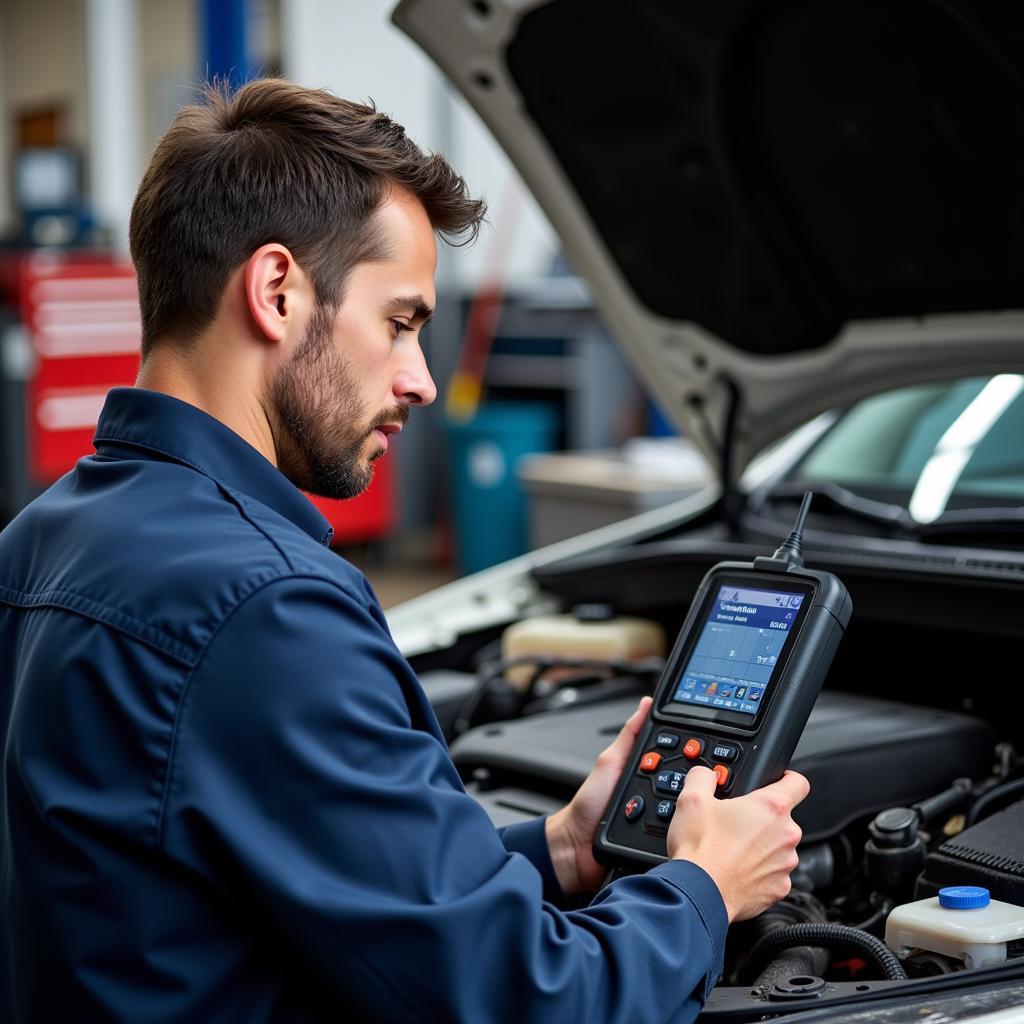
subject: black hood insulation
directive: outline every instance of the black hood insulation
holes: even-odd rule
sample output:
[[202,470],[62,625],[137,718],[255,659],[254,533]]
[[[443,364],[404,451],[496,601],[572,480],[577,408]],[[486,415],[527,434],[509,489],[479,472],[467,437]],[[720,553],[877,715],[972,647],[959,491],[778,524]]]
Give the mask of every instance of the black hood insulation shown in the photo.
[[626,17],[621,0],[555,0],[524,15],[507,53],[508,68],[533,118],[568,174],[630,287],[647,308],[670,319],[695,321],[739,349],[764,356],[811,349],[827,343],[847,320],[1024,307],[1024,3],[991,0],[631,0]]

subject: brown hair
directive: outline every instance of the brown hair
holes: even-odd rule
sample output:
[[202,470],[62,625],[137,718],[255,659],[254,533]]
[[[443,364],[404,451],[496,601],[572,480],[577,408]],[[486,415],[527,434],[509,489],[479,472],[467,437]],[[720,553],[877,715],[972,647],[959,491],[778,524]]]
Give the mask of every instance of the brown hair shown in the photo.
[[421,202],[435,230],[449,241],[474,239],[486,210],[483,201],[469,197],[466,183],[439,154],[425,154],[406,136],[404,128],[374,108],[278,79],[253,80],[231,95],[224,84],[204,86],[202,102],[182,109],[158,144],[135,197],[130,222],[130,251],[136,268],[141,305],[143,356],[163,335],[191,341],[212,321],[231,272],[259,247],[274,240],[288,247],[313,283],[319,304],[332,306],[340,302],[346,276],[357,263],[380,256],[380,243],[371,220],[392,187],[406,190]]

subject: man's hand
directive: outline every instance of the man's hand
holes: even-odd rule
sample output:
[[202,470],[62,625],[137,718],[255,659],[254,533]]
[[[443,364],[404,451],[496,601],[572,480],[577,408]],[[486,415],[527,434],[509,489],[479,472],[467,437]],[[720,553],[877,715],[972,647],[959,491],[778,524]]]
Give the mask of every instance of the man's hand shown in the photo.
[[699,865],[713,878],[722,895],[730,922],[751,918],[785,897],[790,891],[790,874],[797,865],[796,848],[802,832],[791,818],[791,811],[808,795],[809,783],[802,775],[788,770],[780,781],[743,796],[722,800],[715,799],[716,776],[705,767],[693,767],[688,771],[667,838],[669,857],[688,860]]
[[[785,897],[790,889],[790,874],[797,864],[796,848],[802,836],[790,813],[809,793],[809,784],[803,776],[788,770],[780,781],[744,796],[721,800],[715,797],[717,779],[709,769],[697,765],[689,770],[667,838],[669,857],[693,861],[710,875],[722,894],[730,922],[750,918]],[[651,706],[651,698],[645,697],[612,743],[599,756],[594,769],[567,806],[547,819],[546,834],[556,873],[564,893],[595,890],[600,884],[606,869],[595,861],[592,851],[593,835],[622,773]]]
[[651,706],[651,697],[644,697],[612,743],[598,756],[595,767],[567,806],[549,817],[546,823],[546,835],[557,877],[565,894],[597,889],[607,871],[593,858],[592,845],[595,831],[622,773]]

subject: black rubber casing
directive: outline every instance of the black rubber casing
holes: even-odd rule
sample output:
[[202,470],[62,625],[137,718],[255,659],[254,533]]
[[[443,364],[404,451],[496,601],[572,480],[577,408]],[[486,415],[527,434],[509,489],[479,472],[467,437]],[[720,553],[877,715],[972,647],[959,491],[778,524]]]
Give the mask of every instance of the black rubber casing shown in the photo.
[[[710,569],[698,589],[655,692],[653,706],[620,782],[595,833],[594,854],[601,863],[626,867],[652,866],[667,860],[665,842],[669,821],[656,815],[659,802],[673,797],[655,791],[655,773],[640,772],[642,755],[655,750],[663,755],[657,770],[684,772],[694,764],[728,763],[730,778],[717,794],[721,797],[742,795],[781,778],[790,761],[850,618],[853,604],[843,583],[831,573],[792,567],[768,558],[753,563],[723,562]],[[729,584],[765,590],[799,590],[807,595],[765,692],[764,703],[755,718],[672,703],[671,698],[721,585]],[[682,747],[691,736],[703,743],[703,753],[695,761],[684,757]],[[678,734],[680,744],[668,751],[654,745],[657,734]],[[628,821],[624,808],[633,796],[643,797],[643,813]],[[713,755],[716,745],[733,747],[738,756],[726,763]]]

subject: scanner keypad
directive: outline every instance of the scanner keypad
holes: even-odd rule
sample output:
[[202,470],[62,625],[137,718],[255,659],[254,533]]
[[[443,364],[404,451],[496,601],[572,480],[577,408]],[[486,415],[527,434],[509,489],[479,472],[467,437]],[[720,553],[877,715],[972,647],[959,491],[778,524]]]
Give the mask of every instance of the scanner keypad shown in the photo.
[[[659,729],[650,736],[649,747],[642,755],[636,767],[637,783],[650,785],[650,799],[644,803],[643,818],[651,818],[651,824],[668,821],[674,812],[676,799],[683,788],[687,771],[694,765],[709,767],[715,772],[718,782],[716,793],[724,796],[731,788],[737,765],[742,756],[742,748],[734,742],[725,742],[714,737],[680,730]],[[633,815],[627,815],[628,820],[635,821],[641,816],[632,805]]]

